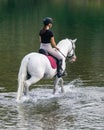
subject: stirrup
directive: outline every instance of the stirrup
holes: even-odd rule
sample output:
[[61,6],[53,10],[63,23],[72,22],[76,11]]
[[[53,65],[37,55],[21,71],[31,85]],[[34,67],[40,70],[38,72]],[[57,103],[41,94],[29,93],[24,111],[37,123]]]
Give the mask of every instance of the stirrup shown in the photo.
[[59,78],[63,76],[63,73],[61,69],[58,73],[57,71],[57,77]]

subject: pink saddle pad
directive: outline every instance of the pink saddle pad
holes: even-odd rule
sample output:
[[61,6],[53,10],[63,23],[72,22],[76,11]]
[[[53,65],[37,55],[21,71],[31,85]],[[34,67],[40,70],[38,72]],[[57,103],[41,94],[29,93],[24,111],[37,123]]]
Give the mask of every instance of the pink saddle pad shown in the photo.
[[47,58],[48,58],[53,69],[56,69],[57,68],[57,64],[55,59],[51,56],[47,56]]

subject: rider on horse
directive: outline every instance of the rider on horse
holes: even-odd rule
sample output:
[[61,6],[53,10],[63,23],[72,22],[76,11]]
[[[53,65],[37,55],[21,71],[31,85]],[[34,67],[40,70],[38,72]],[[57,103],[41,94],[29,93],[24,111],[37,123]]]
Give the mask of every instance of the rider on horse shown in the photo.
[[[53,33],[52,32],[50,29],[52,26],[53,21],[52,18],[47,17],[43,19],[43,22],[44,26],[40,31],[39,33],[41,45],[40,46],[40,51],[42,49],[46,51],[51,55],[57,59],[57,77],[59,77],[59,78],[63,75],[62,68],[62,56],[55,50],[56,48],[59,52],[60,51],[58,47],[57,48]],[[53,49],[54,47],[55,49]]]

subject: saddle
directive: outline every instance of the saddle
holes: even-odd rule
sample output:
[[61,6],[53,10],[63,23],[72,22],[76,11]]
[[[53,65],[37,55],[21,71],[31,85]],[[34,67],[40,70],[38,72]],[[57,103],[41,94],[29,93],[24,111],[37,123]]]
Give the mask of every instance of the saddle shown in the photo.
[[43,54],[47,57],[50,62],[51,65],[53,69],[56,69],[57,67],[57,60],[54,56],[50,55],[47,51],[43,49],[39,49],[39,53]]

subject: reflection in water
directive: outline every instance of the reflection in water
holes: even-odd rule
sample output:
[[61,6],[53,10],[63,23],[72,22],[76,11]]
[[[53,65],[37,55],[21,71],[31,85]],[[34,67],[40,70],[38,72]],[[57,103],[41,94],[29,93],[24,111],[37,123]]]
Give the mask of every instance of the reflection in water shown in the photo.
[[47,103],[45,102],[42,103],[42,102],[35,106],[36,105],[31,105],[30,103],[30,107],[28,103],[27,106],[25,103],[24,107],[22,103],[22,105],[19,105],[18,110],[19,113],[18,116],[19,121],[17,125],[18,126],[22,128],[29,129],[29,128],[32,129],[41,130],[42,128],[47,129],[51,128],[51,129],[55,127],[55,123],[54,121],[55,117],[54,116],[56,115],[48,114],[53,112],[55,111],[59,108],[57,103],[56,101],[52,101]]

